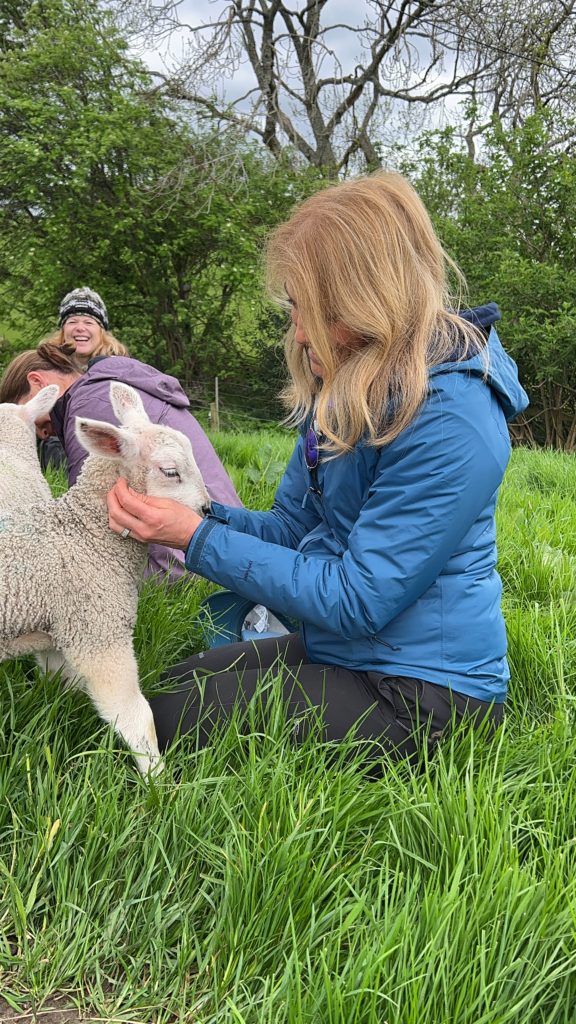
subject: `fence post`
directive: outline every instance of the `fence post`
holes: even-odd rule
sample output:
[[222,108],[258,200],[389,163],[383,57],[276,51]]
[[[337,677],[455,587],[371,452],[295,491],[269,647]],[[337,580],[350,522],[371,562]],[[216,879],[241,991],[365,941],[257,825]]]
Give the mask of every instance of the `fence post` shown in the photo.
[[210,420],[211,428],[216,431],[219,431],[220,427],[219,418],[219,382],[218,377],[215,377],[215,398],[214,402],[210,403]]

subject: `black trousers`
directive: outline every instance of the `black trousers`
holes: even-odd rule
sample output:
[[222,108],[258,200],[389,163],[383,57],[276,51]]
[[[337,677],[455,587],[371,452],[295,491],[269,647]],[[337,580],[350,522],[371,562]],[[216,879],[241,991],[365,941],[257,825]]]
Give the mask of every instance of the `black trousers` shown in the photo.
[[171,668],[163,678],[179,683],[175,689],[161,693],[150,701],[155,721],[160,750],[165,750],[178,735],[194,731],[198,747],[207,746],[214,725],[230,717],[234,708],[245,708],[267,671],[282,678],[284,699],[290,719],[294,719],[294,734],[296,741],[307,734],[311,720],[319,724],[324,740],[339,741],[353,731],[357,738],[375,741],[375,749],[382,748],[399,757],[414,756],[425,737],[431,749],[452,721],[469,718],[476,727],[485,721],[490,730],[502,721],[503,705],[479,701],[420,679],[387,676],[383,674],[307,662],[305,650],[297,633],[282,637],[227,645],[200,653]]

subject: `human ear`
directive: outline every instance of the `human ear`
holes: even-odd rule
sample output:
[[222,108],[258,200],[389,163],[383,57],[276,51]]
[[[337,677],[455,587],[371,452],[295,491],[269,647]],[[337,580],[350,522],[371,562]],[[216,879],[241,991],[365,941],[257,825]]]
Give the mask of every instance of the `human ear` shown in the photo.
[[38,393],[44,386],[44,381],[40,372],[36,371],[29,371],[26,378],[30,389],[30,395],[27,397],[32,397]]

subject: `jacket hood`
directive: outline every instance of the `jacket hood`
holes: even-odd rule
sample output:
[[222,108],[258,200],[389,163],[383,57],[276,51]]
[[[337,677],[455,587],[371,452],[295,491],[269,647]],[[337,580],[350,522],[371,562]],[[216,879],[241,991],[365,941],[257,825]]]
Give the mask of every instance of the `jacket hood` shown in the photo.
[[179,382],[175,377],[161,372],[153,367],[138,360],[127,357],[115,356],[96,358],[76,386],[95,381],[107,381],[118,380],[130,385],[137,389],[171,405],[178,408],[188,407],[190,403]]
[[501,318],[499,307],[494,301],[486,304],[476,307],[459,311],[459,316],[463,319],[479,327],[488,335],[489,331],[493,324]]
[[519,415],[529,405],[529,399],[518,378],[518,370],[515,362],[504,350],[493,325],[500,317],[500,312],[496,303],[492,302],[479,307],[461,311],[459,315],[464,319],[482,329],[487,337],[487,343],[482,353],[476,354],[466,360],[446,362],[432,367],[429,374],[431,378],[443,374],[455,372],[482,377],[495,394],[508,421]]

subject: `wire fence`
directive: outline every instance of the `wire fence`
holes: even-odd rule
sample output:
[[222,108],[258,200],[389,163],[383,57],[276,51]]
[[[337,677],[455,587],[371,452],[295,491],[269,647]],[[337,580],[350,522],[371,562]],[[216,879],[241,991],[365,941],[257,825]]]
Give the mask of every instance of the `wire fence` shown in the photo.
[[182,386],[190,401],[191,410],[215,428],[216,424],[221,429],[235,429],[252,430],[278,426],[285,416],[285,411],[278,397],[277,391],[263,387],[261,383],[254,384],[223,380],[222,378],[200,379],[191,380],[181,379]]

